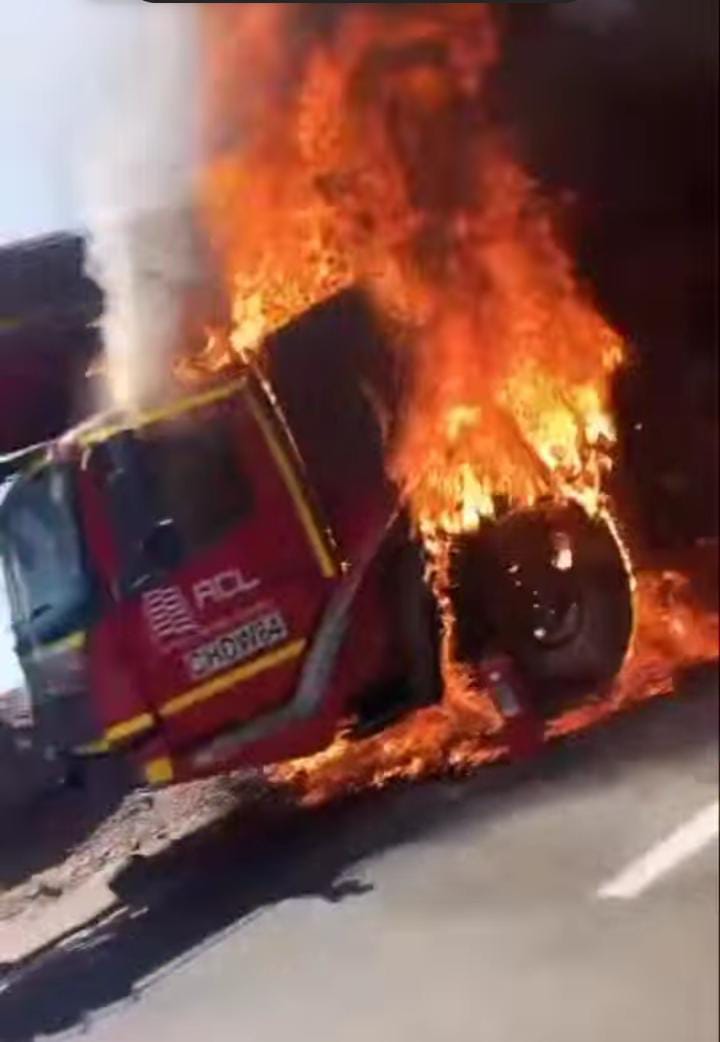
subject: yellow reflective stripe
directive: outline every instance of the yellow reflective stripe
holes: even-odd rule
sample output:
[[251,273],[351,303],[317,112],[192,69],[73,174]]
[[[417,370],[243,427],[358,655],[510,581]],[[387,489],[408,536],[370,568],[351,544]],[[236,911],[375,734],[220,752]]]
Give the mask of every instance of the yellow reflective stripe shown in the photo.
[[263,672],[276,667],[301,655],[306,647],[306,640],[300,639],[206,682],[171,699],[160,707],[159,712],[162,717],[170,717],[183,712],[211,698],[238,683],[243,682]]
[[[161,716],[170,717],[183,712],[231,687],[263,672],[281,665],[301,655],[306,647],[306,640],[300,639],[206,682],[176,696],[161,706],[158,711]],[[109,743],[116,743],[124,741],[152,728],[155,724],[155,718],[148,712],[110,726],[105,732],[105,740]]]
[[77,442],[83,446],[90,446],[106,440],[121,431],[138,429],[154,423],[173,418],[186,412],[223,399],[232,396],[246,384],[246,378],[239,379],[191,397],[178,400],[161,407],[141,413],[137,417],[129,418],[125,422],[110,423],[104,426],[78,433]]
[[38,644],[36,651],[43,653],[51,653],[63,650],[74,650],[83,647],[87,639],[87,633],[84,631],[77,631],[67,636],[46,644]]
[[120,742],[138,734],[153,727],[155,723],[154,717],[148,713],[144,713],[113,725],[106,729],[105,734],[106,740],[111,743]]
[[144,773],[146,781],[152,785],[159,785],[166,784],[172,781],[174,776],[173,766],[171,760],[167,757],[159,757],[147,762],[144,767]]
[[244,386],[246,378],[239,379],[188,398],[180,399],[165,406],[150,410],[139,416],[134,426],[140,427],[164,420],[172,418],[185,412],[231,396]]
[[102,739],[98,739],[82,745],[73,748],[72,753],[83,756],[90,756],[109,752],[111,748],[110,742],[106,738]]
[[283,449],[269,421],[251,393],[248,398],[250,408],[282,476],[307,536],[319,563],[324,578],[331,578],[338,574],[335,563],[298,480],[293,466]]

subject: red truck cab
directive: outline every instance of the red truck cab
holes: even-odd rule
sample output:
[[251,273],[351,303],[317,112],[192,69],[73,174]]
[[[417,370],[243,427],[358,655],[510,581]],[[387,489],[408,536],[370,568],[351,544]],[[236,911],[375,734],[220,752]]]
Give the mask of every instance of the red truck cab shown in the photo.
[[[216,385],[141,414],[99,418],[57,441],[30,451],[8,484],[0,508],[0,552],[9,589],[17,649],[32,693],[39,740],[66,755],[116,751],[132,760],[140,777],[153,785],[274,762],[322,750],[345,725],[363,733],[442,696],[436,599],[424,580],[425,562],[384,464],[402,382],[360,297],[346,294],[308,313],[265,345],[260,363]],[[503,706],[506,667],[483,670],[483,660],[514,664],[519,684],[540,709],[543,693],[594,688],[618,672],[631,636],[632,602],[628,566],[609,526],[569,503],[513,511],[455,540],[450,580],[455,616],[455,653],[491,685],[499,673],[497,705],[509,721],[518,717]]]
[[[144,414],[100,419],[39,450],[33,462],[13,480],[0,510],[0,531],[19,654],[49,739],[67,751],[110,749],[132,755],[146,781],[160,783],[306,754],[325,746],[369,692],[401,684],[407,671],[407,622],[398,593],[398,569],[389,562],[403,560],[402,579],[428,605],[418,550],[408,553],[394,491],[384,474],[379,431],[370,403],[354,388],[343,401],[343,381],[327,366],[328,340],[315,317],[313,343],[324,343],[325,363],[297,384],[297,359],[285,364],[302,329],[268,349],[274,382],[254,370]],[[439,688],[434,651],[428,688]],[[313,402],[314,381],[327,400]],[[425,632],[423,645],[434,646],[435,635]],[[304,456],[290,429],[304,440]]]

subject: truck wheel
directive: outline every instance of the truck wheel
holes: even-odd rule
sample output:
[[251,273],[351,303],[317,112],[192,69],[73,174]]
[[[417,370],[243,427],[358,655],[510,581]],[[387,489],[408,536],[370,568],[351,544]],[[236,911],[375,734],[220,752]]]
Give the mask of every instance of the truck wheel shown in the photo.
[[630,641],[633,617],[631,580],[622,551],[609,525],[601,518],[591,518],[578,506],[552,506],[514,513],[459,541],[454,555],[451,579],[457,617],[456,653],[461,660],[473,661],[490,648],[510,653],[533,690],[548,704],[579,689],[590,690],[611,681],[622,665]]

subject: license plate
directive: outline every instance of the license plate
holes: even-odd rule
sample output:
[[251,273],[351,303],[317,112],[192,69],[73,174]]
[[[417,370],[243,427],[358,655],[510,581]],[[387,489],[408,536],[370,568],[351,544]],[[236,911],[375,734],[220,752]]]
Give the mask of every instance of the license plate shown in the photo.
[[279,612],[275,611],[261,615],[231,631],[195,649],[187,655],[188,670],[193,679],[199,679],[218,673],[286,640],[288,636],[288,629],[283,617]]

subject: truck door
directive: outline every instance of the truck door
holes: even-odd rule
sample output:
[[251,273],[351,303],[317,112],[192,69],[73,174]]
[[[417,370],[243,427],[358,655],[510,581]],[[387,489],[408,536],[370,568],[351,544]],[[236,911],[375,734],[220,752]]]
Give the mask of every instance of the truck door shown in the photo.
[[[131,662],[144,702],[142,730],[161,730],[172,750],[179,751],[234,723],[255,718],[290,699],[310,637],[338,576],[335,549],[306,485],[301,464],[269,401],[245,382],[237,389],[212,393],[113,436],[93,448],[89,464],[110,518],[117,562],[111,606],[103,623],[126,667]],[[139,734],[132,721],[108,720],[108,735]]]

